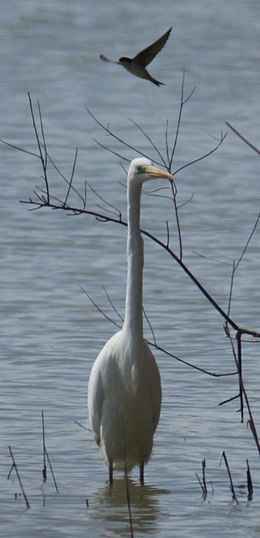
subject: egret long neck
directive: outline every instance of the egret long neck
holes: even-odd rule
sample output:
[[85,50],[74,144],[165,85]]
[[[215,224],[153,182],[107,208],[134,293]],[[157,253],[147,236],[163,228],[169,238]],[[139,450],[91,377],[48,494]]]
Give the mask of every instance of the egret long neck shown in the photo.
[[143,242],[140,230],[140,207],[141,185],[131,184],[128,185],[128,226],[127,249],[127,274],[126,297],[125,312],[124,329],[137,341],[143,337],[142,295],[143,291],[142,281],[143,279]]

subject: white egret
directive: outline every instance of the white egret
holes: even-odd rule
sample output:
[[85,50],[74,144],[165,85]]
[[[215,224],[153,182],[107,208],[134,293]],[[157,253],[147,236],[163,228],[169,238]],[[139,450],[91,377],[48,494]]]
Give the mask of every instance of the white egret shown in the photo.
[[106,62],[110,62],[118,64],[123,66],[127,70],[131,73],[139,77],[150,81],[158,86],[165,85],[151,76],[145,67],[151,62],[164,46],[170,35],[172,28],[172,26],[169,30],[153,43],[149,46],[140,52],[133,58],[122,57],[117,61],[112,61],[102,54],[100,55],[100,59]]
[[142,288],[143,272],[143,242],[140,229],[140,201],[142,185],[145,181],[160,178],[172,180],[173,176],[169,173],[156,167],[146,158],[137,158],[131,162],[128,174],[127,187],[128,225],[127,250],[127,276],[124,323],[122,329],[109,339],[99,354],[92,367],[88,385],[88,403],[90,424],[96,441],[100,448],[104,459],[109,468],[109,479],[111,486],[113,481],[113,470],[125,470],[129,471],[138,464],[140,472],[140,483],[144,484],[144,466],[148,461],[152,452],[153,436],[159,420],[161,404],[161,385],[159,371],[154,357],[143,336]]

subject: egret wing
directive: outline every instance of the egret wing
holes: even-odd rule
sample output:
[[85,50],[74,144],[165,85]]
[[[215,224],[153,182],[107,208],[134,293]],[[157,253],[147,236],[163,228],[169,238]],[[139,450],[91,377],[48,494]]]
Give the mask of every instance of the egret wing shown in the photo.
[[145,67],[149,64],[160,51],[163,47],[168,39],[172,29],[172,26],[168,31],[152,44],[137,54],[133,59],[135,62],[140,64]]
[[100,425],[102,413],[103,397],[103,385],[101,376],[95,362],[89,379],[88,390],[88,397],[89,419],[91,428],[93,432],[94,438],[98,445],[100,444]]
[[159,421],[161,406],[161,396],[162,398],[161,390],[161,386],[160,375],[158,367],[154,357],[148,345],[144,341],[145,366],[147,370],[146,373],[146,378],[148,382],[150,398],[151,403],[152,407],[153,416],[154,432],[156,429],[157,425]]
[[92,367],[88,385],[88,399],[89,417],[90,425],[97,443],[99,446],[101,439],[101,429],[104,401],[109,393],[109,386],[113,387],[113,382],[116,377],[115,371],[117,368],[117,362],[114,360],[115,354],[114,350],[116,346],[121,330],[110,338],[100,352]]

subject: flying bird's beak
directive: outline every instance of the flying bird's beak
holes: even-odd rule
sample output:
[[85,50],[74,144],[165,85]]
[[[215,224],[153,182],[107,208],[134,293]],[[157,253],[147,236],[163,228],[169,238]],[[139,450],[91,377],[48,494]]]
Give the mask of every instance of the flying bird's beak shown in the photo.
[[174,176],[172,174],[165,170],[163,170],[152,165],[147,165],[145,168],[146,173],[150,175],[151,177],[155,177],[164,179],[173,180],[174,178]]

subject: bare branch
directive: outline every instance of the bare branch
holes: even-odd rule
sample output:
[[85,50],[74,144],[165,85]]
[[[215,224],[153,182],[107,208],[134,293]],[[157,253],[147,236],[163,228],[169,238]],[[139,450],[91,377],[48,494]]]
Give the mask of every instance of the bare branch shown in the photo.
[[102,314],[103,317],[112,323],[117,327],[120,329],[122,328],[121,324],[117,322],[114,320],[104,312],[94,300],[81,285],[80,288],[83,292],[88,298],[89,300],[98,311],[98,312]]
[[167,248],[169,248],[170,240],[170,235],[169,224],[167,220],[166,219],[165,225],[166,223],[166,231],[167,235],[166,238],[166,242]]
[[168,158],[168,169],[171,170],[172,166],[172,164],[176,149],[179,135],[180,128],[183,109],[184,106],[189,100],[193,94],[195,90],[195,86],[193,89],[190,93],[185,99],[184,96],[184,92],[185,74],[185,70],[183,70],[182,84],[181,91],[181,99],[177,124],[176,130],[175,137],[172,149],[170,154],[168,143],[168,124],[167,122],[166,129],[165,137],[166,143],[166,154]]
[[[148,237],[163,249],[167,251],[169,255],[173,258],[192,281],[201,292],[207,300],[218,312],[222,317],[235,331],[242,330],[239,326],[220,306],[203,286],[195,276],[178,256],[174,252],[169,246],[148,231],[141,229],[142,234]],[[64,205],[55,204],[51,202],[47,203],[44,200],[35,202],[31,200],[21,200],[21,203],[38,206],[36,208],[46,207],[46,206],[56,210],[65,210],[75,214],[81,214],[91,215],[103,222],[110,222],[119,224],[123,226],[127,227],[127,223],[120,219],[105,215],[96,211],[82,209],[72,206],[64,208]],[[249,329],[243,329],[243,334],[248,334],[255,337],[260,337],[260,333]]]
[[0,139],[0,142],[7,146],[8,146],[14,149],[29,155],[36,157],[40,159],[40,156],[34,152],[32,152],[16,145],[6,141],[2,139]]
[[95,138],[93,138],[93,140],[99,147],[108,151],[115,156],[118,157],[123,160],[129,163],[131,161],[126,157],[122,155],[122,154],[103,144]]
[[228,461],[224,450],[222,453],[222,457],[224,460],[228,475],[230,484],[230,488],[232,493],[233,500],[238,504],[238,499],[237,499],[234,487],[231,473]]
[[114,311],[120,320],[122,324],[124,320],[124,319],[116,308],[107,291],[105,287],[106,286],[102,286],[103,289],[106,295],[107,299],[109,302],[109,303]]
[[199,483],[202,490],[203,500],[206,500],[208,491],[207,489],[206,476],[206,471],[205,473],[206,467],[206,461],[204,458],[202,461],[202,481],[200,478],[198,474],[196,472],[196,476],[197,478]]
[[63,202],[65,208],[66,207],[69,196],[72,186],[72,184],[75,172],[76,162],[77,162],[78,148],[76,148],[75,153],[72,169],[71,176],[68,186],[68,189],[65,197],[64,204]]
[[260,455],[260,445],[255,424],[249,400],[245,387],[243,379],[242,370],[242,335],[247,333],[247,331],[244,332],[242,328],[238,330],[236,336],[237,347],[237,351],[235,350],[233,342],[230,334],[228,325],[226,325],[225,328],[226,333],[230,340],[235,361],[237,367],[239,387],[239,393],[238,395],[220,403],[222,405],[231,401],[239,397],[240,401],[241,423],[244,419],[244,401],[247,408],[249,418],[248,421],[259,455]]
[[48,462],[52,477],[56,492],[59,493],[59,492],[58,488],[53,469],[51,462],[46,445],[45,430],[44,417],[44,413],[42,410],[41,414],[42,418],[42,429],[43,449],[43,468],[42,472],[43,476],[43,481],[46,482],[47,478],[47,474],[46,457]]
[[246,472],[247,477],[247,481],[248,497],[248,501],[251,501],[253,498],[253,485],[250,468],[249,464],[248,459],[246,460],[247,466],[247,474]]
[[180,171],[194,164],[203,160],[211,155],[216,152],[225,139],[227,135],[227,133],[224,134],[224,136],[222,132],[221,135],[221,136],[217,144],[213,148],[213,149],[201,156],[183,165],[173,172],[173,175],[177,175]]
[[[119,221],[121,220],[122,216],[121,212],[116,206],[104,199],[94,188],[89,182],[86,182],[89,187],[94,194],[99,199],[107,206],[112,209],[112,211],[110,210],[109,209],[110,213],[115,215],[117,216]],[[102,209],[104,209],[107,211],[109,210],[104,208],[102,206],[98,206]]]
[[250,142],[240,133],[228,122],[225,122],[228,127],[244,142],[259,155],[260,154],[260,150],[255,147],[257,146],[255,146]]
[[148,142],[150,143],[152,147],[155,151],[159,157],[160,160],[158,164],[162,164],[161,163],[167,168],[167,163],[162,154],[159,150],[158,148],[151,138],[145,131],[137,122],[130,118],[129,119],[140,131],[145,137]]
[[[54,169],[62,179],[68,186],[78,197],[82,203],[83,204],[83,208],[85,208],[86,204],[86,191],[84,196],[81,195],[79,191],[75,188],[70,179],[69,181],[63,173],[62,173],[60,169],[56,164],[54,160],[50,155],[48,151],[48,157],[49,161],[53,167]],[[74,158],[74,163],[75,161],[75,156]],[[75,154],[76,156],[76,151]],[[64,206],[64,201],[63,204]]]
[[43,122],[41,110],[39,100],[37,100],[38,113],[39,117],[40,125],[42,140],[42,144],[44,151],[44,160],[43,158],[44,165],[44,169],[47,170],[47,161],[48,157],[47,152],[47,147],[46,143],[45,134],[43,126]]
[[242,335],[240,331],[238,331],[236,336],[237,342],[237,357],[238,373],[239,387],[240,407],[241,421],[243,424],[244,418],[244,398],[243,400],[244,392],[243,374],[242,369],[242,346],[241,339]]
[[[135,147],[124,140],[113,132],[109,127],[110,126],[106,126],[99,120],[97,118],[90,110],[88,107],[85,107],[88,113],[93,120],[109,135],[115,140],[124,146],[140,156],[147,157],[147,155],[139,150]],[[116,153],[108,147],[105,146],[99,142],[98,143],[95,139],[95,142],[105,149],[125,160],[126,160],[130,161],[118,153]]]
[[26,508],[29,509],[30,507],[30,505],[27,496],[25,492],[17,465],[15,461],[14,456],[10,445],[9,448],[10,455],[12,459],[12,467],[9,473],[8,478],[10,477],[12,469],[16,469],[15,470],[18,480],[21,490],[22,494],[26,504]]
[[153,329],[152,325],[146,312],[143,306],[143,313],[147,323],[151,332],[152,337],[153,339],[153,343],[155,347],[157,344],[154,330]]
[[[29,92],[28,91],[28,96],[31,115],[33,126],[34,131],[37,144],[42,165],[44,176],[44,180],[46,189],[47,201],[49,201],[49,187],[47,175],[47,151],[45,143],[45,138],[43,128],[42,117],[41,115],[39,101],[38,104],[38,110],[40,122],[41,131],[43,143],[41,142],[37,126],[32,102],[31,97]],[[43,155],[42,147],[43,146],[44,153]]]
[[233,261],[231,276],[230,281],[230,287],[228,303],[228,314],[230,314],[231,310],[232,297],[234,284],[236,270],[237,270],[239,266],[242,261],[251,241],[258,225],[259,224],[260,216],[260,212],[259,212],[251,232],[241,253],[237,262]]
[[[70,178],[65,177],[48,153],[40,105],[37,100],[38,114],[40,127],[38,128],[31,98],[28,94],[33,127],[39,154],[34,153],[7,142],[2,143],[35,157],[40,158],[43,172],[44,188],[38,186],[34,192],[35,200],[22,201],[32,206],[32,210],[47,207],[54,210],[61,209],[72,215],[90,215],[103,222],[110,222],[122,225],[126,227],[127,223],[123,221],[120,210],[101,196],[85,180],[83,197],[73,184],[78,153],[76,148]],[[260,219],[260,212],[238,261],[233,266],[228,309],[226,313],[182,261],[182,247],[181,228],[179,218],[177,200],[177,188],[173,181],[171,187],[172,197],[179,240],[179,257],[170,247],[170,237],[168,221],[166,222],[167,232],[166,242],[162,241],[146,230],[141,230],[143,235],[147,236],[170,255],[224,320],[226,332],[230,340],[237,370],[238,371],[225,374],[212,373],[193,365],[158,346],[153,329],[144,311],[153,339],[150,345],[172,357],[178,361],[199,371],[215,377],[238,374],[241,421],[244,421],[244,404],[248,410],[249,424],[260,454],[260,448],[256,429],[243,379],[242,364],[242,336],[246,334],[259,338],[260,333],[247,329],[241,328],[230,316],[232,293],[234,282],[235,271],[243,259]],[[165,147],[166,159],[160,151],[149,134],[136,121],[129,119],[145,138],[160,159],[155,163],[163,165],[170,171],[175,153],[180,130],[183,108],[193,94],[194,88],[185,99],[184,92],[185,71],[183,73],[181,99],[175,137],[172,148],[169,147],[169,124],[167,120],[165,134]],[[50,163],[67,185],[65,197],[61,200],[50,193],[47,171],[47,166]],[[139,155],[147,157],[146,153],[142,152],[117,135],[108,127],[98,120],[92,112],[87,107],[87,112],[96,123],[113,139],[124,147]],[[86,209],[87,184],[95,195],[104,205],[100,212]],[[226,134],[222,134],[216,145],[207,153],[181,166],[175,171],[175,175],[183,169],[204,159],[214,153],[224,141]],[[103,316],[120,328],[123,320],[106,292],[107,298],[120,321],[111,320],[84,290],[83,290],[93,304]],[[83,209],[69,204],[70,195],[72,191],[77,195],[83,205]],[[120,153],[97,142],[100,146],[108,150],[121,159],[129,160]],[[229,327],[236,331],[237,349],[235,349]],[[232,398],[221,403],[228,403]]]
[[[191,363],[168,351],[157,343],[154,331],[152,327],[144,309],[143,308],[143,312],[152,333],[153,341],[146,340],[148,344],[164,354],[168,356],[173,358],[179,362],[196,370],[216,378],[223,377],[227,377],[237,375],[237,371],[233,372],[221,373],[211,372],[206,370]],[[120,329],[122,329],[123,319],[113,304],[111,299],[105,290],[108,300],[114,311],[120,319],[121,323],[116,322],[112,317],[105,313],[105,312],[84,289],[80,285],[80,287],[84,293],[88,298],[92,304],[103,317],[114,325]]]
[[179,247],[179,259],[182,260],[183,254],[183,250],[182,239],[180,223],[177,202],[177,187],[174,181],[171,181],[172,198],[174,207],[175,218],[176,220],[178,237]]
[[260,218],[260,211],[258,214],[254,225],[247,241],[237,262],[236,262],[234,271],[235,271],[241,262],[245,254],[253,236],[255,232],[259,222]]

